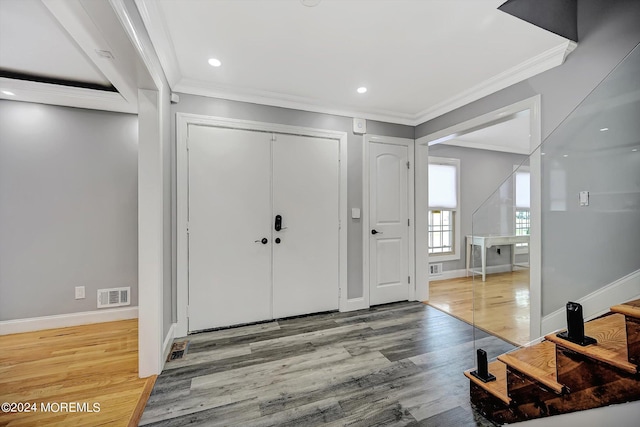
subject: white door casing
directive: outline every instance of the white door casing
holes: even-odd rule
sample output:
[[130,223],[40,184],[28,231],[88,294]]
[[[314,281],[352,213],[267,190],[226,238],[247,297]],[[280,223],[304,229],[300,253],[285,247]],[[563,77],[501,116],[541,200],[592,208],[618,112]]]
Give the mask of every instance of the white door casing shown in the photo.
[[410,278],[409,259],[409,232],[410,224],[408,191],[409,187],[409,150],[408,146],[371,142],[369,148],[369,207],[369,293],[371,305],[407,300],[409,299],[409,282]]
[[[189,330],[193,331],[270,319],[272,315],[271,308],[271,196],[270,139],[268,134],[239,130],[200,126],[190,126],[189,133],[189,304],[190,309]],[[264,245],[261,239],[268,239]]]
[[[505,117],[529,109],[530,124],[530,147],[528,152],[514,151],[519,154],[530,154],[531,204],[531,233],[529,249],[530,257],[530,339],[534,339],[540,336],[541,326],[541,198],[540,182],[541,168],[540,146],[542,142],[541,135],[541,98],[539,94],[529,98],[512,104],[422,137],[416,140],[416,179],[416,222],[418,230],[425,230],[416,234],[416,273],[417,281],[416,286],[421,289],[422,299],[429,299],[429,263],[427,225],[428,185],[428,168],[429,146],[439,143],[447,143],[456,135],[461,135],[471,130],[479,129]],[[483,148],[497,149],[493,146]]]
[[[183,337],[188,335],[189,301],[189,285],[188,236],[187,232],[188,222],[188,183],[189,179],[187,145],[190,130],[196,125],[233,129],[242,129],[256,132],[279,133],[294,135],[300,135],[339,140],[340,163],[339,170],[339,215],[340,219],[339,242],[339,271],[340,311],[353,309],[347,298],[347,236],[348,232],[347,209],[347,136],[346,132],[285,125],[202,115],[187,113],[176,113],[176,203],[176,231],[177,321],[175,331],[175,337]],[[272,218],[269,218],[269,226],[273,227]]]
[[273,143],[273,219],[277,214],[282,216],[282,231],[273,230],[273,317],[277,318],[338,309],[339,299],[339,196],[339,146],[337,140],[293,135],[276,134]]

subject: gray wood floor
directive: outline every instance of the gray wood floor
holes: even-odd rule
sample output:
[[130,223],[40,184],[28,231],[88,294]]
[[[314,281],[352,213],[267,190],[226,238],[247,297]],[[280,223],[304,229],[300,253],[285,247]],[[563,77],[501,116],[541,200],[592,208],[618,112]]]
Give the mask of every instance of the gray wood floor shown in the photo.
[[492,424],[473,412],[469,403],[469,384],[462,371],[475,365],[473,340],[490,354],[498,354],[513,349],[511,345],[431,307],[415,302],[404,302],[348,313],[326,313],[188,336],[188,352],[184,358],[168,362],[158,378],[139,425],[160,426],[352,426],[471,426]]

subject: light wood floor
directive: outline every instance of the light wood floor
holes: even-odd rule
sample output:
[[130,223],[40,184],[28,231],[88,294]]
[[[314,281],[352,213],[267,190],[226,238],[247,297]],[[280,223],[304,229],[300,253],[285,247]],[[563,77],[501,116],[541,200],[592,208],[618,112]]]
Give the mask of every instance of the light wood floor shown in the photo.
[[516,345],[523,345],[529,342],[529,323],[530,313],[529,290],[529,269],[524,269],[511,272],[492,274],[486,276],[486,281],[482,282],[480,278],[467,277],[430,282],[430,299],[428,304],[454,316]]
[[373,307],[369,309],[344,313],[326,313],[191,335],[185,358],[168,362],[157,380],[140,423],[149,427],[217,426],[288,427],[340,426],[360,427],[381,426],[492,426],[473,411],[469,402],[469,381],[462,372],[474,366],[476,345],[495,355],[511,350],[513,346],[427,305],[417,302],[406,302]]
[[[83,426],[121,426],[136,425],[156,378],[138,379],[138,332],[137,319],[123,321],[0,336],[0,402],[10,402],[35,403],[38,412],[22,413],[0,413],[0,426],[32,426],[36,425]],[[86,402],[87,408],[95,410],[94,404],[99,404],[99,412],[71,412],[71,409],[64,411],[59,408],[60,403],[78,403],[81,410]],[[49,412],[43,412],[42,405],[52,404]]]

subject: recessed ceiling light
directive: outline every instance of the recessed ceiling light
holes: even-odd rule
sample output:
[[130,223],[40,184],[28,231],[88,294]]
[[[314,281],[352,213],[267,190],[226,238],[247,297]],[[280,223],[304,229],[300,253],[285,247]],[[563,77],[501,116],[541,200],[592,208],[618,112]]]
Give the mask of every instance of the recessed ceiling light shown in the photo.
[[632,152],[637,152],[638,151],[637,147],[636,149],[632,149]]
[[367,92],[367,88],[365,87],[359,87],[357,90],[357,91],[359,94],[363,94]]
[[222,64],[220,60],[216,58],[210,58],[208,61],[209,64],[214,67],[220,67]]
[[322,0],[300,0],[303,5],[309,7],[314,7],[318,5],[321,1]]
[[564,154],[563,157],[566,158],[570,155],[567,154]]
[[12,92],[7,90],[2,90],[1,93],[8,96],[15,96],[15,93]]
[[546,155],[546,153],[542,152],[541,153],[542,156]]
[[605,128],[601,128],[600,131],[603,132],[607,131],[610,129],[607,127],[603,127]]

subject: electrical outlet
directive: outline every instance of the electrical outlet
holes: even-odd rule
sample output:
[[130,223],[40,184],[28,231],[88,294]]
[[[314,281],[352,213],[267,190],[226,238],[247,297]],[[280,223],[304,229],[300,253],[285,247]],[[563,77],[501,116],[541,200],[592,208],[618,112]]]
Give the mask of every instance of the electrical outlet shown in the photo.
[[84,299],[85,297],[85,287],[83,286],[78,286],[76,287],[75,288],[75,299]]

